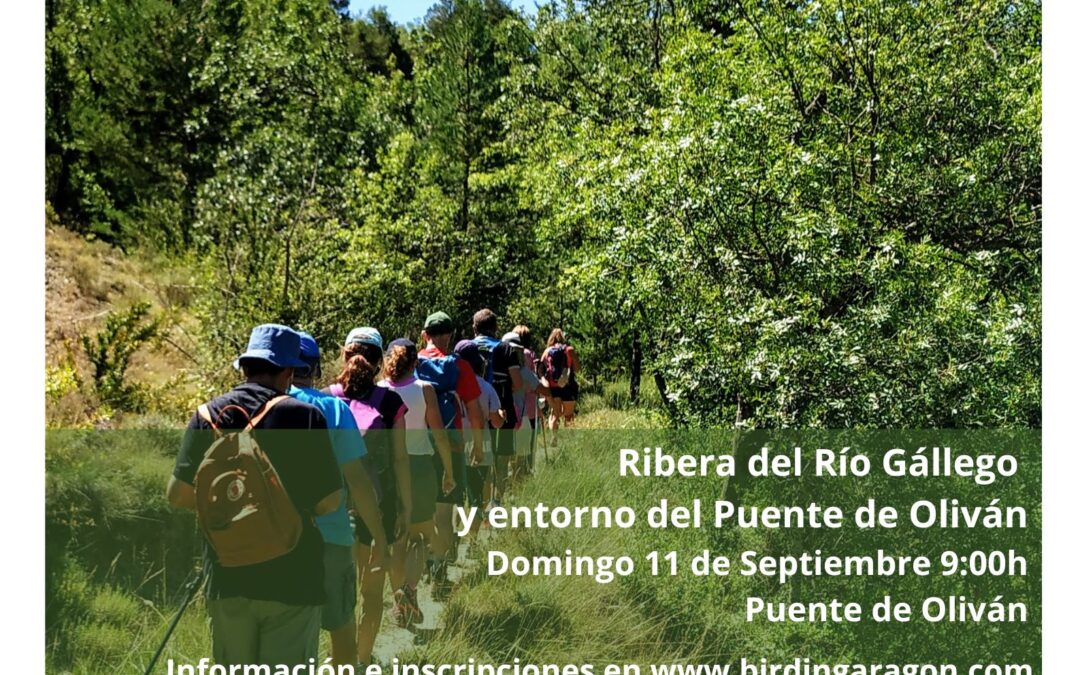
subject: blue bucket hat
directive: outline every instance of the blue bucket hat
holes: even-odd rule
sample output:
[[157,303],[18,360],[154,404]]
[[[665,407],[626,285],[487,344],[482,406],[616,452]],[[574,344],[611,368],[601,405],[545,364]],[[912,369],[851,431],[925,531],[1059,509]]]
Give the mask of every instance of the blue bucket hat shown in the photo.
[[305,368],[308,364],[301,359],[301,337],[299,333],[290,327],[278,324],[263,324],[252,329],[246,351],[238,357],[234,363],[234,367],[239,368],[244,359],[260,359],[282,368]]
[[300,332],[300,355],[303,360],[308,361],[319,361],[321,354],[317,343],[312,335],[306,332]]
[[300,357],[305,363],[305,367],[297,371],[297,375],[301,377],[317,377],[321,376],[321,354],[317,342],[312,335],[306,332],[300,331]]

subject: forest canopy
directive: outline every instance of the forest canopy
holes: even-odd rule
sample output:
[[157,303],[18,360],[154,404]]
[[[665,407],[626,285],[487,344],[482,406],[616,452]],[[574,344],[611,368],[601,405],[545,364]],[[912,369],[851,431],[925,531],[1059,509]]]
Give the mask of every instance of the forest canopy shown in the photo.
[[330,346],[360,323],[416,338],[426,313],[444,309],[465,329],[473,310],[491,306],[507,329],[523,321],[539,336],[560,325],[581,351],[586,377],[655,378],[672,423],[689,426],[1038,427],[1041,422],[1041,3],[1036,1],[720,0],[596,0],[549,2],[526,15],[499,0],[441,1],[417,24],[395,25],[382,9],[350,17],[342,3],[311,0],[51,0],[46,3],[46,200],[67,228],[129,250],[150,249],[187,261],[198,270],[199,359],[226,370],[254,323],[278,321],[302,327]]

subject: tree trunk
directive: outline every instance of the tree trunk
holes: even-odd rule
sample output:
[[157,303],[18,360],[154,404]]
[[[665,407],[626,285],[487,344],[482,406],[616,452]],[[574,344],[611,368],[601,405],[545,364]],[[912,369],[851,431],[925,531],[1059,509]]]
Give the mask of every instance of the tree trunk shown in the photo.
[[461,118],[462,126],[463,173],[462,180],[462,199],[460,207],[461,231],[468,232],[469,220],[469,183],[473,153],[472,120],[472,55],[466,42],[466,50],[464,56],[464,110]]
[[667,409],[669,415],[673,422],[677,426],[681,426],[681,420],[674,405],[669,399],[667,390],[666,381],[663,375],[658,371],[654,371],[654,381],[657,387],[661,400]]
[[462,199],[460,207],[461,230],[467,232],[469,225],[469,202],[470,198],[469,189],[469,183],[471,168],[471,159],[467,156],[464,163],[464,169],[462,181]]
[[633,333],[630,372],[630,386],[629,397],[631,403],[637,403],[639,398],[641,380],[642,352],[639,332],[636,328]]
[[722,499],[737,506],[739,502],[739,491],[748,473],[748,464],[753,451],[752,444],[744,440],[741,428],[744,417],[743,403],[740,395],[736,395],[736,416],[732,441],[732,452],[735,458],[735,475],[726,480]]
[[282,312],[287,312],[289,303],[289,294],[291,263],[291,238],[287,237],[285,241],[284,274],[282,296]]

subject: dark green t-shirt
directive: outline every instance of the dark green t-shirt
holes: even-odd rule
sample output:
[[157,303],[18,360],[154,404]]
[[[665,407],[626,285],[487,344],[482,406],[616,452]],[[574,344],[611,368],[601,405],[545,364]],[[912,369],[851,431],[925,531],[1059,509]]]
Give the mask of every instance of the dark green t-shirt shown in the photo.
[[[293,503],[303,518],[303,533],[295,549],[285,556],[256,565],[228,568],[219,565],[211,547],[204,541],[204,563],[209,574],[206,593],[209,599],[233,597],[276,601],[291,605],[320,605],[324,602],[323,579],[323,542],[313,519],[315,505],[325,497],[340,490],[342,485],[341,474],[332,451],[326,420],[318,408],[289,397],[276,404],[254,429],[253,436],[272,463]],[[226,406],[237,406],[253,417],[269,400],[282,393],[261,385],[246,383],[208,403],[211,415],[221,429],[238,429],[246,426],[247,418],[241,412]],[[172,474],[179,480],[194,485],[196,470],[214,439],[213,429],[196,413],[189,422]]]

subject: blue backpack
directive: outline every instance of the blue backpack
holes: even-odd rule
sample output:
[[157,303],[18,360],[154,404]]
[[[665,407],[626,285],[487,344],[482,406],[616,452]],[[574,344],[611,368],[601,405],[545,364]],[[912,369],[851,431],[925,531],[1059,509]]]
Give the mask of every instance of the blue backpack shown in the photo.
[[445,428],[450,429],[454,427],[455,422],[462,413],[458,395],[456,389],[460,372],[456,354],[442,357],[430,358],[421,356],[418,360],[415,372],[418,379],[431,384],[435,389],[443,422]]
[[501,343],[496,339],[485,336],[477,336],[473,340],[485,361],[486,365],[484,375],[484,379],[490,384],[496,385],[496,379],[501,375],[495,372],[494,355],[494,349]]

